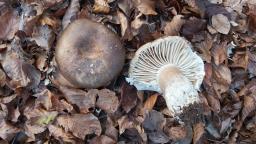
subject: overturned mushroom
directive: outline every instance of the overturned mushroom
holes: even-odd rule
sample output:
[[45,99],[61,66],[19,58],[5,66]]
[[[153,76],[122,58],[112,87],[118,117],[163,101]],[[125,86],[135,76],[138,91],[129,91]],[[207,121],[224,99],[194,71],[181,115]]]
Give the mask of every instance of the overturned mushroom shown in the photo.
[[176,36],[168,36],[170,37],[160,38],[152,42],[146,44],[141,47],[136,53],[130,64],[129,72],[129,76],[126,80],[131,84],[135,86],[139,90],[149,90],[156,91],[163,94],[166,101],[167,107],[175,114],[181,113],[183,108],[186,107],[195,102],[199,102],[199,97],[197,91],[200,87],[204,76],[204,65],[202,59],[198,56],[192,51],[191,46],[188,41],[183,38]]
[[85,19],[81,19],[75,21],[68,26],[64,31],[60,37],[57,43],[56,52],[55,56],[58,69],[58,73],[56,75],[55,80],[64,85],[79,88],[96,88],[108,84],[113,78],[117,76],[123,67],[125,55],[125,51],[119,39],[120,38],[103,25],[93,21]]

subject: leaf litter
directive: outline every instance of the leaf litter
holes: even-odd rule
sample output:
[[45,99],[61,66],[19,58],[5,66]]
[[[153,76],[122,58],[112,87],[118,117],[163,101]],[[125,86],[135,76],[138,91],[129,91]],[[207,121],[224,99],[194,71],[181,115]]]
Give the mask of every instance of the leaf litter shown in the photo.
[[[1,63],[0,76],[0,143],[97,143],[101,144],[126,143],[256,143],[256,130],[256,38],[256,3],[252,0],[235,1],[231,0],[186,0],[182,1],[174,0],[132,0],[128,1],[124,0],[45,0],[41,1],[35,0],[22,1],[14,0],[0,2],[0,59]],[[199,117],[191,117],[186,119],[185,123],[181,123],[177,118],[172,116],[165,103],[161,94],[145,91],[137,91],[136,88],[126,83],[123,77],[127,75],[129,61],[133,58],[135,52],[140,46],[162,36],[183,36],[192,43],[194,49],[203,60],[205,65],[205,76],[199,94],[202,101],[201,106],[203,110]],[[119,36],[127,52],[126,57],[126,63],[118,78],[107,86],[97,89],[78,89],[61,86],[56,82],[51,81],[52,73],[56,71],[54,57],[56,41],[64,29],[73,21],[81,18],[87,18],[102,23]]]

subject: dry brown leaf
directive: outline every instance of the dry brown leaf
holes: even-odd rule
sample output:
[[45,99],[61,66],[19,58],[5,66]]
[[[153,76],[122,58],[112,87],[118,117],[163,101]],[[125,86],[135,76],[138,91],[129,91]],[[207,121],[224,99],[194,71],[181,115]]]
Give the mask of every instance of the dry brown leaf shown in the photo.
[[127,39],[129,41],[133,38],[130,27],[130,25],[127,18],[122,12],[118,11],[117,10],[117,15],[120,21],[121,27],[121,32],[123,39]]
[[220,102],[218,98],[216,97],[218,97],[216,93],[215,92],[212,87],[208,87],[208,86],[206,87],[207,91],[206,98],[209,105],[212,109],[214,112],[219,113],[221,108]]
[[60,127],[53,125],[49,125],[48,128],[50,135],[61,141],[75,143],[74,139],[76,138],[71,134],[66,132]]
[[79,0],[71,0],[70,4],[62,20],[62,29],[64,29],[74,20],[75,20],[80,9],[80,5]]
[[96,97],[98,93],[98,90],[94,89],[92,89],[87,92],[86,92],[82,90],[70,88],[60,86],[59,88],[62,93],[69,103],[74,104],[79,108],[81,113],[88,113],[90,108],[94,108],[95,106],[96,101]]
[[109,137],[105,135],[101,135],[101,136],[94,137],[89,143],[90,144],[115,144],[118,143]]
[[211,50],[212,55],[214,60],[214,62],[217,66],[222,63],[227,59],[227,42],[225,41],[223,42],[222,42],[219,44],[215,44]]
[[178,36],[181,28],[182,26],[185,22],[184,18],[183,20],[183,15],[175,15],[171,21],[172,22],[167,22],[166,26],[164,28],[164,33],[165,35],[174,36]]
[[143,14],[146,15],[157,15],[157,12],[155,10],[155,5],[156,1],[152,0],[136,0],[135,2],[138,10]]
[[227,17],[225,15],[221,14],[216,14],[218,15],[213,15],[211,19],[212,25],[212,27],[218,31],[220,33],[224,34],[228,34],[230,30],[231,26],[229,21]]
[[44,53],[45,54],[41,54],[37,56],[35,64],[37,69],[38,69],[42,72],[46,72],[48,69],[48,63],[47,65],[48,56]]
[[127,17],[129,17],[132,12],[134,9],[134,3],[132,1],[128,0],[119,0],[118,3],[118,7],[124,12]]
[[46,110],[50,110],[52,107],[52,103],[51,99],[52,95],[50,91],[47,89],[46,89],[41,92],[34,95],[33,96],[37,97],[36,101],[35,102],[36,107],[39,107],[41,104]]
[[115,92],[111,91],[108,89],[101,89],[103,90],[99,90],[97,94],[98,96],[98,98],[96,102],[96,106],[100,108],[108,113],[114,113],[117,109],[119,105],[119,101],[117,96],[116,96]]
[[202,59],[208,63],[211,63],[211,53],[210,51],[213,45],[213,40],[210,34],[206,33],[205,39],[201,42],[195,44],[195,48],[199,51],[199,54]]
[[13,89],[23,87],[32,88],[30,89],[37,87],[37,86],[40,82],[41,74],[33,65],[27,62],[26,63],[23,57],[22,57],[23,52],[21,47],[21,43],[20,40],[15,38],[12,42],[12,44],[9,48],[6,55],[4,60],[1,62],[4,70],[7,75],[11,80],[9,82],[9,86],[13,88]]
[[[253,111],[255,111],[256,107],[256,96],[252,97],[253,96],[245,96],[244,99],[244,106],[241,113],[242,113],[242,121],[245,120],[246,117]],[[256,93],[252,94],[252,95],[256,95],[254,94]],[[256,92],[255,90],[254,92]]]
[[213,87],[216,92],[216,93],[220,98],[220,94],[221,94],[227,91],[228,90],[232,80],[231,73],[230,69],[226,66],[222,64],[218,66],[215,66],[214,64],[213,69],[213,77],[212,81]]
[[6,104],[9,103],[17,97],[17,95],[16,94],[12,94],[14,95],[4,97],[0,97],[0,103]]
[[110,8],[107,0],[96,0],[94,1],[93,12],[96,13],[102,13],[106,14],[110,12]]
[[193,126],[193,144],[195,144],[199,143],[200,138],[203,136],[204,132],[204,124],[201,122],[198,123]]
[[183,139],[187,136],[187,132],[185,127],[179,126],[176,126],[172,127],[168,128],[168,129],[167,133],[171,140],[176,141]]
[[0,124],[0,138],[4,139],[5,140],[10,142],[11,140],[15,135],[17,133],[21,130],[20,129],[15,127],[9,123],[4,120],[4,122],[3,120]]
[[233,63],[229,66],[231,67],[235,67],[244,68],[242,69],[247,70],[248,62],[249,61],[248,50],[246,49],[243,51],[236,51],[233,57],[232,58]]
[[0,86],[3,87],[6,83],[6,75],[2,69],[0,69]]
[[248,65],[248,69],[249,73],[254,75],[255,77],[256,75],[256,53],[255,52],[253,53],[254,52],[249,52],[248,54],[249,60]]
[[45,50],[46,52],[50,52],[49,51],[52,46],[55,39],[55,37],[54,33],[50,27],[46,25],[42,26],[40,26],[35,29],[34,29],[31,40],[35,40],[38,46],[39,46]]
[[131,111],[131,109],[132,109],[136,106],[138,98],[137,97],[137,92],[136,88],[132,86],[125,82],[124,82],[121,89],[121,101],[120,99],[121,106],[124,110],[127,113]]
[[188,38],[191,39],[193,38],[193,36],[206,28],[206,21],[202,19],[199,19],[195,17],[190,17],[189,20],[186,20],[182,27],[181,31],[182,35],[183,35]]
[[46,25],[47,25],[52,27],[54,31],[58,31],[57,30],[60,26],[60,20],[54,17],[51,17],[47,15],[43,15],[39,20],[41,26]]
[[18,29],[19,27],[19,21],[18,12],[13,9],[12,9],[5,7],[3,11],[1,8],[0,17],[1,21],[0,22],[0,40],[5,39],[11,39],[15,36],[14,35]]
[[93,114],[89,113],[87,114],[80,114],[66,115],[62,115],[58,117],[57,118],[57,123],[64,128],[66,132],[70,132],[74,134],[73,135],[81,139],[84,139],[86,135],[91,134],[95,134],[99,136],[100,135],[102,130],[101,127],[99,120]]
[[139,133],[143,133],[141,132],[143,131],[139,123],[137,123],[134,121],[130,119],[129,119],[127,115],[124,116],[120,117],[122,118],[119,118],[117,122],[119,126],[119,134],[120,134],[124,133],[126,129],[128,129],[135,128]]
[[146,110],[151,111],[153,108],[155,104],[159,94],[157,93],[153,95],[152,95],[145,101],[143,109]]
[[[20,115],[20,111],[18,106],[17,108],[11,108],[13,109],[9,110],[9,113],[8,114],[11,121],[16,123],[17,121],[18,123],[18,119]],[[10,106],[8,107],[10,108]]]

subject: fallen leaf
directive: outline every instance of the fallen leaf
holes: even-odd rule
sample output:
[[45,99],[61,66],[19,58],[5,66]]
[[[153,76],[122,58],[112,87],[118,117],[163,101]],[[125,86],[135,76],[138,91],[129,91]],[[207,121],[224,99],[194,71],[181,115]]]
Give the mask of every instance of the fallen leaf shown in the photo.
[[0,130],[1,128],[0,134],[0,138],[4,139],[5,140],[10,142],[11,140],[15,135],[15,134],[19,132],[20,130],[21,129],[17,128],[4,120],[4,122],[3,120],[0,124]]
[[[242,121],[245,120],[245,119],[249,114],[250,113],[253,111],[255,111],[256,107],[256,96],[252,97],[254,96],[245,96],[244,99],[244,106],[241,113],[242,113]],[[254,92],[256,92],[255,90]]]
[[185,22],[186,21],[182,18],[185,16],[181,15],[175,15],[171,21],[172,22],[167,22],[166,26],[164,28],[164,33],[165,35],[174,36],[178,36],[181,28]]
[[98,96],[98,98],[96,102],[96,106],[100,108],[108,113],[114,113],[117,109],[119,105],[119,101],[117,96],[116,96],[115,92],[111,91],[107,89],[101,89],[103,90],[99,90],[97,94]]
[[225,41],[223,42],[222,42],[219,44],[215,44],[211,50],[212,56],[213,56],[214,62],[217,66],[224,62],[227,58],[227,42]]
[[218,15],[213,15],[211,19],[212,25],[212,27],[218,31],[220,33],[224,34],[228,34],[230,30],[231,26],[229,20],[225,15],[221,14],[216,14]]
[[48,128],[50,135],[61,141],[75,143],[74,139],[76,138],[71,134],[66,132],[60,127],[53,125],[49,125]]
[[108,3],[107,0],[96,0],[94,1],[93,12],[96,13],[102,13],[106,14],[110,12],[110,8]]
[[166,130],[166,132],[171,140],[176,141],[180,140],[185,138],[187,134],[186,128],[181,126],[175,126],[168,128],[168,130]]
[[194,37],[192,36],[198,33],[206,28],[206,21],[201,19],[199,19],[195,17],[190,17],[189,20],[186,20],[182,27],[181,31],[182,35],[183,35],[188,38],[191,39]]
[[249,60],[248,51],[249,50],[245,49],[241,51],[236,51],[233,57],[232,58],[233,63],[229,66],[231,67],[235,67],[244,68],[242,69],[247,70],[248,62]]
[[65,130],[65,132],[69,132],[73,133],[73,135],[81,139],[84,139],[86,135],[91,134],[95,134],[99,136],[100,135],[102,130],[101,127],[99,120],[93,114],[89,113],[87,114],[80,114],[66,115],[62,115],[58,117],[57,116],[57,121],[58,125],[62,126]]
[[213,66],[213,77],[212,81],[213,87],[215,91],[218,96],[219,97],[221,96],[219,95],[227,91],[228,90],[232,80],[231,73],[230,69],[226,66],[222,64],[218,66]]
[[109,137],[105,135],[101,135],[101,136],[94,137],[89,143],[90,144],[113,144],[118,143]]
[[159,94],[157,93],[153,95],[152,95],[145,101],[143,109],[146,110],[151,111],[153,108],[155,104]]
[[199,142],[204,133],[205,129],[204,131],[204,124],[201,122],[196,124],[193,126],[193,144],[194,144],[201,143]]
[[[77,15],[80,9],[80,5],[79,0],[72,0],[70,3],[70,4],[64,16],[63,15],[62,24],[62,29],[64,29],[73,21],[77,18]],[[96,7],[98,7],[98,9],[100,9],[99,6],[97,6],[98,3],[96,3],[100,0],[97,0],[95,1]]]
[[256,75],[256,53],[250,52],[248,54],[249,60],[248,65],[248,69],[249,73],[254,75],[255,77]]
[[127,17],[129,17],[134,9],[136,9],[134,7],[134,3],[131,1],[123,0],[119,0],[118,3],[118,7],[124,12]]
[[121,12],[119,11],[117,11],[117,15],[120,21],[121,27],[121,32],[123,39],[127,39],[129,41],[133,38],[130,27],[127,17]]
[[97,93],[98,95],[98,90],[94,89],[92,89],[87,92],[86,92],[82,90],[70,88],[60,86],[62,87],[59,88],[62,93],[69,103],[76,105],[80,110],[81,113],[88,113],[90,110],[90,108],[94,108],[95,107],[96,99]]
[[166,122],[166,120],[160,112],[154,110],[147,112],[145,119],[142,124],[144,128],[146,133],[147,133],[149,140],[153,141],[151,142],[156,142],[165,143],[169,141],[169,137],[163,132],[163,128]]
[[52,46],[55,39],[55,37],[54,33],[50,27],[46,25],[42,25],[44,26],[40,26],[35,29],[34,30],[32,34],[32,36],[31,40],[35,40],[38,46],[39,46],[45,50],[47,52],[49,51]]
[[0,22],[0,38],[1,40],[11,39],[15,36],[14,35],[18,29],[19,27],[19,21],[18,12],[13,9],[7,8],[9,7],[4,7],[3,10],[1,8],[0,17],[1,21]]
[[136,0],[135,3],[135,4],[137,8],[142,14],[147,15],[157,15],[157,12],[155,10],[155,1],[153,0]]
[[210,34],[206,33],[205,39],[203,41],[196,43],[195,42],[195,47],[198,52],[199,50],[199,54],[202,59],[208,63],[211,63],[211,51],[210,51],[213,45],[213,40]]
[[121,88],[121,101],[120,99],[121,106],[127,114],[128,113],[132,110],[130,109],[132,109],[136,106],[138,98],[137,97],[137,91],[135,87],[128,84],[129,83],[124,82]]
[[126,129],[130,129],[132,128],[136,129],[139,133],[143,131],[142,130],[140,124],[135,122],[136,121],[134,121],[130,119],[128,118],[130,117],[125,116],[121,116],[123,117],[119,118],[117,122],[118,122],[119,128],[119,132],[120,134],[124,133]]
[[2,69],[0,69],[0,86],[3,87],[6,83],[6,75]]

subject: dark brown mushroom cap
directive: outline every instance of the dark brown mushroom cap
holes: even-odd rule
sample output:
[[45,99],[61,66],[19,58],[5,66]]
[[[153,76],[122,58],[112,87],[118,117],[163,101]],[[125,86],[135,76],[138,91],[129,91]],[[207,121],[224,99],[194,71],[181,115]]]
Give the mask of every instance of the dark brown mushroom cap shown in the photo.
[[81,19],[75,21],[68,26],[64,31],[60,37],[57,43],[56,52],[56,62],[60,71],[64,78],[77,88],[96,88],[108,84],[112,79],[118,75],[122,68],[124,63],[125,55],[125,51],[118,36],[116,35],[102,24],[85,19]]

